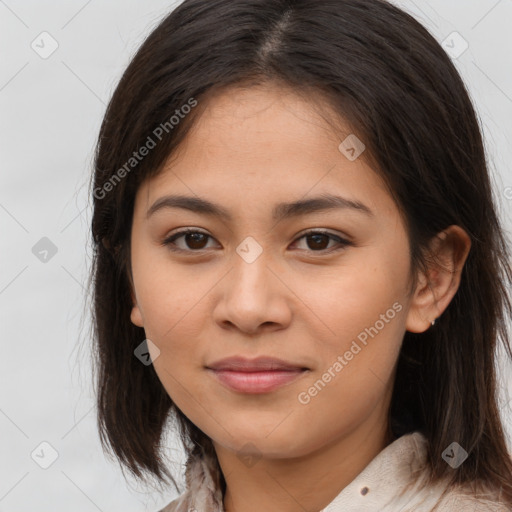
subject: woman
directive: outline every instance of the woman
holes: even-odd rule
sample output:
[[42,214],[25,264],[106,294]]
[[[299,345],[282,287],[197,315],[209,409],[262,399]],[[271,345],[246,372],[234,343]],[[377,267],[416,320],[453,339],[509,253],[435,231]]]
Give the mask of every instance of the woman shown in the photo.
[[497,405],[495,350],[500,339],[512,358],[504,316],[511,311],[506,285],[511,282],[509,252],[493,201],[480,130],[470,98],[450,58],[423,26],[395,6],[379,0],[184,0],[147,38],[126,70],[109,104],[99,135],[93,184],[94,206],[92,229],[95,251],[93,274],[99,422],[102,441],[134,475],[172,479],[161,452],[162,436],[176,425],[187,454],[186,491],[164,511],[387,511],[510,510],[512,506],[512,466]]

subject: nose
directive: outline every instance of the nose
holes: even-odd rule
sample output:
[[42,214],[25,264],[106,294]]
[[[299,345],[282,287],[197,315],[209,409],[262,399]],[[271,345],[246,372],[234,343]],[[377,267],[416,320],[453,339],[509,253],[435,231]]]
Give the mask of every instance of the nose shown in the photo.
[[214,319],[223,329],[237,329],[248,335],[254,335],[266,331],[280,330],[287,327],[291,321],[292,313],[291,301],[293,300],[293,294],[280,277],[278,267],[261,254],[256,260],[249,263],[235,254],[233,268],[219,284],[221,288],[221,296],[213,312]]

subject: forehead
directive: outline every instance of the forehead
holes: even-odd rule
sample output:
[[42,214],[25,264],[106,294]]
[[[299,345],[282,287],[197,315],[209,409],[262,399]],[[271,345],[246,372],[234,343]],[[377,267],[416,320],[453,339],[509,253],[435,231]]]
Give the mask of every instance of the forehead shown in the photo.
[[340,143],[353,137],[349,126],[333,113],[320,97],[307,99],[289,89],[268,84],[246,88],[230,88],[209,97],[203,105],[204,109],[181,145],[168,160],[162,171],[142,185],[138,195],[144,195],[147,209],[163,193],[180,193],[214,198],[216,202],[244,209],[259,208],[272,209],[274,203],[329,193],[337,193],[349,199],[358,200],[377,210],[388,210],[396,208],[379,175],[364,162],[364,152],[354,160],[347,158],[347,153],[340,150]]
[[[227,149],[240,155],[258,156],[259,162],[277,153],[286,153],[287,158],[302,157],[306,151],[317,157],[319,151],[325,151],[328,145],[337,148],[339,141],[349,135],[351,131],[347,124],[339,117],[323,98],[317,95],[306,98],[300,93],[273,83],[245,88],[237,87],[219,91],[205,100],[202,114],[193,127],[191,135],[186,141],[182,150],[186,150],[187,143],[201,144],[204,150],[223,152]],[[328,122],[328,118],[336,118],[336,122]],[[293,152],[287,151],[294,148]]]

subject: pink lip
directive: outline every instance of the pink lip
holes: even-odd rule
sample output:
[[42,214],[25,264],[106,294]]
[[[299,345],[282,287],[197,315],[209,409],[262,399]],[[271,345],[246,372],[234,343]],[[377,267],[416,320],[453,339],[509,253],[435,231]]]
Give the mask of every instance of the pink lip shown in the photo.
[[231,357],[216,362],[205,367],[210,371],[225,385],[229,388],[235,391],[254,394],[270,392],[280,387],[293,381],[309,369],[302,366],[290,363],[279,359],[268,357],[261,357],[251,360],[241,357]]

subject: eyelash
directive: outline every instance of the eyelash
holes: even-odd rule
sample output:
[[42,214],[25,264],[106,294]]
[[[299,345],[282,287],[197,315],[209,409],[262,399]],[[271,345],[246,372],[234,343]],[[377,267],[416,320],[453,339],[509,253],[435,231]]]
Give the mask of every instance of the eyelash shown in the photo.
[[[334,240],[340,245],[338,248],[324,249],[316,251],[310,250],[306,252],[329,254],[344,249],[348,246],[352,246],[353,243],[345,239],[326,231],[320,230],[311,230],[304,233],[294,241],[294,243],[310,235],[325,235]],[[201,234],[211,238],[211,236],[204,232],[189,228],[181,231],[177,232],[163,240],[162,245],[167,246],[170,251],[184,253],[188,252],[195,253],[200,253],[208,249],[188,250],[173,247],[175,240],[188,234]]]

